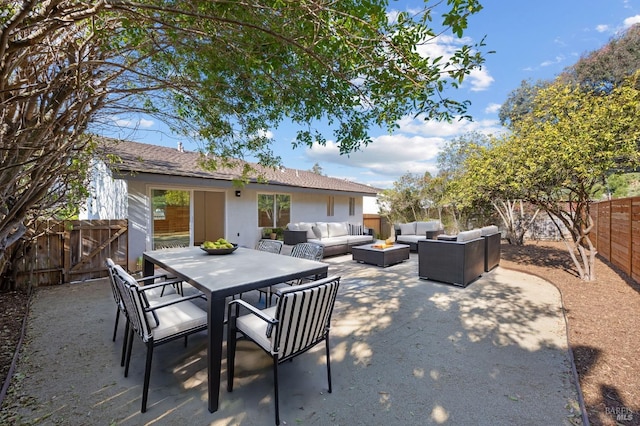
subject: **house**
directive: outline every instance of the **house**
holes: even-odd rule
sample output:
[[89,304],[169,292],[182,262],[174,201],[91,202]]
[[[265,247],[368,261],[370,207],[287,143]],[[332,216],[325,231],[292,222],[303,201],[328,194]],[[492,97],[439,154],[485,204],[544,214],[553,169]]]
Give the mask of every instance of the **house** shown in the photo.
[[253,247],[261,236],[264,228],[285,227],[289,222],[342,221],[356,224],[363,223],[363,197],[375,197],[379,190],[369,186],[301,170],[283,168],[276,170],[254,166],[265,175],[266,182],[253,180],[241,187],[233,184],[240,175],[240,168],[206,171],[200,165],[202,154],[163,146],[105,139],[103,154],[115,155],[120,160],[113,162],[96,161],[93,166],[91,186],[92,195],[81,215],[81,219],[129,219],[128,249],[129,269],[136,271],[143,251],[172,246],[199,245],[204,241],[224,238],[245,247]]

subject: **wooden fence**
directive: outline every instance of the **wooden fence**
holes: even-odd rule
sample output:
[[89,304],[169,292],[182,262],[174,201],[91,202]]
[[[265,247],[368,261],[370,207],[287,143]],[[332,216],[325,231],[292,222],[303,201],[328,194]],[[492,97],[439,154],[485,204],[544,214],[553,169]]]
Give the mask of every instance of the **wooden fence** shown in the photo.
[[18,247],[12,256],[19,260],[14,263],[14,278],[19,287],[25,287],[29,284],[34,287],[58,284],[104,277],[107,276],[105,262],[107,257],[112,258],[116,263],[126,265],[128,257],[128,220],[92,220],[86,221],[43,222],[39,226],[40,235],[35,242]]
[[601,256],[623,271],[637,282],[640,282],[640,196],[599,202],[592,205],[591,210],[595,224],[592,241]]
[[377,214],[363,214],[363,225],[374,230],[374,237],[382,239],[387,239],[392,235],[391,230],[391,226],[387,219]]

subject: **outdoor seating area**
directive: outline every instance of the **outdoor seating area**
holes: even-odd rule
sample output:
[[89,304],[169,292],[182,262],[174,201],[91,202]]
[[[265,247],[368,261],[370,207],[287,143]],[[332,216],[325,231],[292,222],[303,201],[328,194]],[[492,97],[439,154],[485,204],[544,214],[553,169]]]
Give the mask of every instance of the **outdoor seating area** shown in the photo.
[[395,240],[398,243],[409,245],[411,252],[418,252],[418,242],[423,240],[436,238],[436,237],[444,232],[444,228],[441,222],[437,220],[433,220],[431,221],[416,221],[408,223],[398,223],[394,224]]
[[[234,278],[248,251],[255,269],[277,255],[280,276],[307,275],[324,270],[315,266],[294,274],[281,272],[292,261],[317,262],[240,248],[228,256],[209,256],[197,248],[179,255],[177,248],[146,253],[148,259],[164,270],[186,276],[184,298],[175,292],[166,306],[191,305],[193,326],[180,322],[171,331],[145,326],[157,321],[164,327],[167,320],[158,306],[146,305],[138,283],[117,267],[120,286],[128,297],[128,318],[136,318],[143,331],[137,339],[126,338],[128,375],[122,374],[121,355],[122,333],[113,342],[114,298],[108,280],[40,289],[33,306],[31,327],[39,331],[31,341],[29,363],[37,364],[36,374],[24,378],[34,403],[20,408],[22,419],[41,417],[81,424],[90,416],[125,424],[164,422],[190,424],[258,424],[327,421],[346,425],[357,419],[364,424],[414,423],[432,416],[458,424],[473,424],[480,414],[488,424],[505,424],[515,416],[540,424],[555,424],[564,419],[576,397],[574,388],[568,381],[566,338],[559,295],[549,283],[526,274],[494,268],[464,290],[417,277],[418,255],[386,269],[353,261],[349,255],[331,257],[320,262],[332,278],[279,289],[277,301],[270,309],[258,300],[259,294],[248,290],[263,284],[247,276]],[[221,262],[236,270],[236,274],[214,273],[215,266],[193,266],[196,253],[212,265]],[[80,317],[86,325],[83,333],[65,333]],[[83,348],[81,357],[65,356],[63,348]],[[316,327],[297,321],[293,315],[320,321]],[[505,395],[523,395],[517,405]],[[78,306],[63,303],[71,293]],[[231,297],[239,288],[245,292],[242,299]],[[177,336],[189,335],[187,348]],[[277,280],[267,272],[261,272],[264,280]],[[57,388],[64,389],[64,396],[54,397]],[[213,322],[204,321],[208,309]],[[293,362],[281,362],[292,357],[299,358]],[[457,383],[470,383],[462,388]]]

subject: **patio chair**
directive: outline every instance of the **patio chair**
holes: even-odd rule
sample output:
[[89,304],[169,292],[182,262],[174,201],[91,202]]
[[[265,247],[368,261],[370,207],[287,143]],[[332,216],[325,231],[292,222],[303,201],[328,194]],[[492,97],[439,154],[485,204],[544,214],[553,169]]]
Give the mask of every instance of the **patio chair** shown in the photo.
[[257,243],[255,249],[260,251],[264,251],[276,254],[280,254],[281,253],[284,242],[280,240],[260,239]]
[[190,301],[203,296],[199,294],[172,298],[167,301],[151,306],[145,296],[147,290],[146,286],[139,286],[134,278],[129,275],[122,267],[116,264],[114,277],[123,302],[130,325],[127,338],[125,370],[124,376],[128,377],[133,342],[134,332],[139,336],[147,348],[141,407],[141,413],[146,412],[151,369],[154,347],[184,337],[186,347],[188,335],[207,330],[207,312]]
[[[228,377],[227,391],[232,392],[233,387],[237,333],[251,340],[272,357],[274,378],[275,422],[278,426],[280,422],[279,411],[278,365],[307,351],[325,340],[328,387],[328,393],[332,392],[331,380],[329,339],[330,321],[341,277],[330,277],[298,286],[292,286],[278,290],[278,303],[273,307],[260,310],[242,300],[232,300],[228,307],[227,359]],[[246,315],[239,316],[240,306],[250,311]]]
[[[178,291],[182,290],[182,281],[176,278],[170,278],[165,274],[144,277],[136,280],[139,283],[152,280],[154,281],[159,279],[162,280],[160,286],[155,286],[146,292],[146,298],[153,299],[174,294]],[[120,294],[115,283],[114,272],[115,263],[111,258],[107,258],[105,262],[106,264],[114,300],[116,304],[116,315],[112,340],[115,343],[120,314],[125,314]],[[125,329],[125,335],[127,334],[126,327]]]
[[[294,245],[289,256],[317,261],[323,260],[324,246],[311,242],[305,242]],[[316,277],[305,277],[292,282],[289,282],[273,285],[269,287],[264,287],[259,289],[260,292],[265,294],[266,301],[265,302],[266,307],[271,306],[273,295],[275,295],[278,289],[282,288],[286,285],[299,285],[306,281],[311,281],[316,279]]]
[[[265,239],[261,239],[256,243],[255,249],[260,251],[264,251],[275,254],[279,254],[281,253],[284,242],[280,240]],[[261,300],[263,293],[268,293],[268,288],[258,288],[259,294],[259,301]],[[265,298],[265,304],[267,303]],[[242,295],[241,293],[240,299]]]

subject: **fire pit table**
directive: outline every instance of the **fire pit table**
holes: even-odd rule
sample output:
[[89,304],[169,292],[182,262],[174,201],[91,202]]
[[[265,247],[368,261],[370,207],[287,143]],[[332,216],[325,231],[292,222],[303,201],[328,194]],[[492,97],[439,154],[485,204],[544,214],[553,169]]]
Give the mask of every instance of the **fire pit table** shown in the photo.
[[366,244],[352,247],[352,256],[354,261],[385,267],[400,263],[409,258],[409,254],[410,246],[403,244],[384,245],[374,244]]

